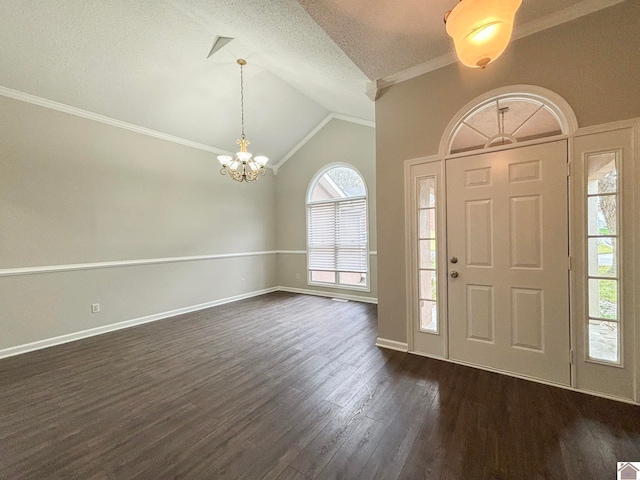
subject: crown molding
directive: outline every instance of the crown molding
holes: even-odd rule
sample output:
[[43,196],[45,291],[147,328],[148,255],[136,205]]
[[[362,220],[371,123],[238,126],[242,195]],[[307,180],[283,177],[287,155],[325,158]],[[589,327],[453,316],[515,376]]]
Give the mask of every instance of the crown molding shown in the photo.
[[[183,145],[215,154],[234,155],[234,153],[214,147],[164,133],[122,121],[116,119],[68,105],[2,86],[0,86],[0,96],[6,97],[47,108],[109,125],[145,135]],[[337,113],[331,113],[326,117],[275,165],[267,164],[266,167],[272,169],[276,174],[278,169],[282,165],[305,144],[323,127],[333,118],[370,127],[375,127],[375,122]]]
[[[518,26],[513,30],[512,41],[522,38],[565,23],[626,1],[627,0],[586,0],[523,25]],[[406,69],[367,84],[366,94],[371,98],[377,98],[381,90],[388,87],[436,70],[457,62],[457,58],[454,51],[444,55]]]
[[342,120],[348,122],[365,126],[375,128],[375,121],[371,121],[363,119],[356,117],[346,115],[337,113],[333,113],[329,115],[335,119]]
[[515,28],[512,37],[513,40],[519,39],[562,24],[615,5],[621,3],[626,0],[585,0],[564,9]]
[[301,148],[323,128],[333,118],[332,114],[329,114],[318,124],[299,142],[280,160],[277,164],[273,165],[274,174],[277,174],[278,170]]
[[366,82],[365,94],[374,102],[378,99],[380,93],[379,84],[380,80],[374,80]]
[[382,79],[378,80],[376,85],[378,92],[383,89],[396,84],[400,83],[441,68],[448,65],[455,63],[457,60],[456,54],[452,52],[417,65],[388,76]]
[[150,129],[78,108],[23,92],[0,86],[0,95],[6,97],[14,99],[80,117],[123,129],[175,143],[212,153],[233,155],[233,153],[203,144]]
[[309,141],[327,124],[332,120],[336,119],[373,128],[375,128],[375,122],[341,114],[335,113],[330,113],[322,120],[300,141],[276,164],[272,167],[275,175],[279,169],[300,149]]

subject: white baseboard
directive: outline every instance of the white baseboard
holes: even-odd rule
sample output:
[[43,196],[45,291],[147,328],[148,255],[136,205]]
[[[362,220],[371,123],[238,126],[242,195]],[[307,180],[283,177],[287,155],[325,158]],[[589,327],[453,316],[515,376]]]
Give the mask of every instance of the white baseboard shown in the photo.
[[152,322],[175,316],[200,310],[257,296],[278,291],[278,286],[265,289],[246,293],[234,296],[208,302],[150,315],[134,319],[85,330],[21,345],[0,350],[0,358],[5,358],[74,341],[102,334]]
[[457,360],[415,351],[408,352],[415,355],[433,359],[463,366],[500,374],[516,378],[546,385],[589,395],[630,404],[635,405],[640,405],[640,403],[628,398],[615,396],[586,389],[581,389],[571,386],[548,381],[541,379],[490,367],[483,365],[467,362]]
[[400,342],[378,337],[376,341],[376,346],[387,349],[399,351],[404,352],[408,352],[408,343]]
[[[75,341],[98,335],[164,319],[175,316],[200,310],[257,296],[278,291],[338,298],[369,303],[377,303],[377,298],[363,297],[354,295],[336,294],[326,292],[278,286],[203,303],[150,315],[112,324],[72,333],[0,350],[0,359]],[[404,351],[408,350],[405,343]]]
[[378,302],[377,298],[346,294],[341,293],[327,292],[318,290],[304,289],[291,287],[279,286],[278,285],[277,290],[286,292],[310,295],[343,299],[348,300],[376,304]]

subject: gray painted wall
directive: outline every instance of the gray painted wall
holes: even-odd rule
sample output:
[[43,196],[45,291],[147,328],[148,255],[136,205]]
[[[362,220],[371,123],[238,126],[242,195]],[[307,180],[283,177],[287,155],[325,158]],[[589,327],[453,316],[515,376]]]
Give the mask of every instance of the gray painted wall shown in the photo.
[[[0,350],[63,335],[270,288],[277,285],[275,254],[228,258],[23,275],[6,275],[4,269],[247,252],[272,251],[276,248],[275,180],[271,171],[254,184],[239,184],[219,174],[219,165],[214,154],[0,96]],[[91,314],[90,304],[101,303],[101,313]]]
[[[310,182],[319,170],[331,163],[340,162],[349,164],[356,168],[363,176],[367,185],[369,213],[369,246],[371,251],[377,250],[376,223],[375,128],[352,123],[337,119],[333,119],[299,150],[280,168],[276,177],[277,217],[277,244],[279,250],[289,250],[306,251],[306,195]],[[354,290],[332,289],[307,284],[307,260],[305,254],[278,254],[278,274],[279,284],[286,287],[317,290],[373,298],[377,298],[377,258],[374,254],[370,256],[371,284],[371,292],[361,292]]]
[[403,161],[438,153],[439,142],[447,124],[463,106],[481,94],[503,86],[522,84],[536,85],[552,90],[566,99],[575,111],[580,126],[584,127],[640,116],[640,28],[640,1],[628,0],[623,3],[528,37],[513,42],[501,58],[484,70],[469,69],[457,63],[388,88],[376,102],[377,187],[378,231],[379,337],[406,343],[407,320],[405,270]]
[[[375,221],[375,129],[339,120],[332,120],[282,167],[277,177],[269,169],[266,176],[251,184],[239,184],[220,174],[215,154],[5,97],[0,97],[0,333],[0,356],[25,345],[134,320],[257,292],[280,285],[306,289],[306,255],[275,254],[275,249],[306,250],[305,192],[311,179],[322,166],[337,161],[353,164],[363,175],[369,189],[370,250],[376,250]],[[376,256],[371,256],[372,288],[370,293],[340,290],[335,293],[376,297]],[[272,252],[250,256],[172,261],[180,257],[205,256],[248,252]],[[140,261],[151,259],[171,259],[151,264],[117,265],[90,265],[102,262]],[[69,271],[19,272],[12,269],[66,266],[73,266]],[[91,314],[92,303],[100,303],[101,313]],[[333,291],[312,286],[313,290]]]

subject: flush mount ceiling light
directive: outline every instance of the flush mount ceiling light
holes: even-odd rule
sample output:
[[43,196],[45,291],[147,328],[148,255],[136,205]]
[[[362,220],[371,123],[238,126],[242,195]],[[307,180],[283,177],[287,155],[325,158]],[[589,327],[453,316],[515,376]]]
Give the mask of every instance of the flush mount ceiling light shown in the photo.
[[219,155],[217,158],[222,165],[221,174],[227,174],[236,181],[241,182],[245,181],[247,182],[256,180],[260,176],[266,173],[264,167],[268,160],[267,156],[254,156],[247,151],[247,146],[251,143],[246,139],[244,131],[244,122],[243,67],[247,62],[243,59],[238,59],[237,62],[240,66],[241,115],[241,138],[235,142],[240,146],[240,151],[236,153],[235,159],[228,155]]
[[453,38],[457,55],[459,59],[464,65],[475,68],[484,68],[491,62],[498,58],[505,50],[510,40],[513,29],[514,17],[523,0],[462,0],[455,8],[445,14],[446,32]]

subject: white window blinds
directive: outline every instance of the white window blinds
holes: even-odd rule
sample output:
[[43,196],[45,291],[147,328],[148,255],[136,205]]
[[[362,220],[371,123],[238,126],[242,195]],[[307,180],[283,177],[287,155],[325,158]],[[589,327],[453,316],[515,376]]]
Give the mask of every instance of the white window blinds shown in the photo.
[[312,204],[308,205],[308,256],[309,270],[366,273],[368,264],[367,239],[366,198],[346,200]]

